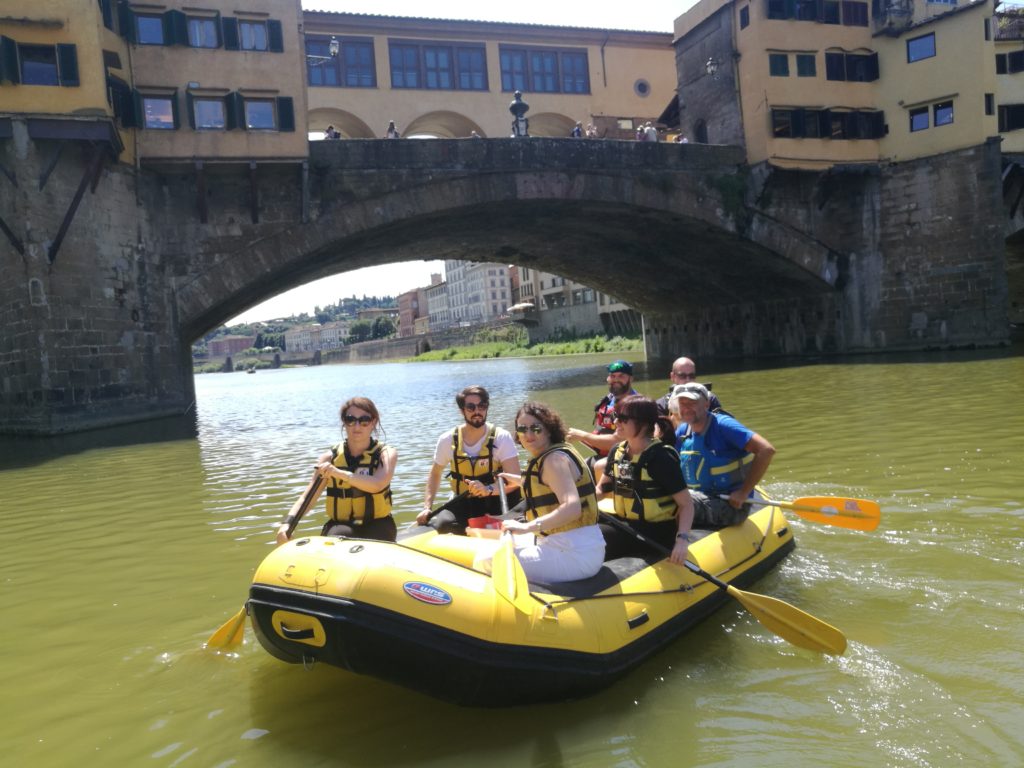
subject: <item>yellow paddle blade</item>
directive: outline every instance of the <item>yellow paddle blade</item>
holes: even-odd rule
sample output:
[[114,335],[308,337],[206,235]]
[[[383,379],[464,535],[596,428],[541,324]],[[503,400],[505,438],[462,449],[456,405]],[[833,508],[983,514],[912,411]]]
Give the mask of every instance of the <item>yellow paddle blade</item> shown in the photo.
[[245,604],[239,611],[215,631],[206,642],[206,648],[218,650],[230,650],[242,643],[244,635],[245,620],[247,615]]
[[815,522],[864,531],[874,531],[880,523],[880,508],[877,502],[862,499],[834,497],[804,497],[791,502],[768,502],[793,511],[800,517]]
[[810,650],[837,655],[843,654],[847,645],[847,640],[841,631],[821,620],[781,600],[763,595],[745,592],[729,584],[727,592],[739,601],[764,626],[792,644]]
[[534,604],[529,595],[529,586],[526,575],[514,551],[513,540],[510,535],[505,535],[504,540],[492,559],[492,579],[496,592],[522,612],[529,614],[533,612]]

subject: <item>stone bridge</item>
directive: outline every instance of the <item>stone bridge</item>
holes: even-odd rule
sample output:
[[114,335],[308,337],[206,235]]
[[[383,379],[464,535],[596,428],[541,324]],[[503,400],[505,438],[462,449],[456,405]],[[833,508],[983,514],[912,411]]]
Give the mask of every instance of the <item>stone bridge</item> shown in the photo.
[[[0,221],[0,261],[7,279],[0,288],[0,313],[5,331],[0,349],[0,432],[50,433],[186,411],[193,401],[189,344],[208,330],[274,294],[320,277],[380,263],[447,258],[514,263],[571,277],[625,301],[648,316],[648,352],[652,357],[693,356],[818,355],[1001,342],[1007,334],[998,144],[992,143],[945,157],[938,168],[926,163],[815,174],[745,166],[740,148],[559,139],[314,142],[307,163],[228,164],[202,163],[135,169],[109,164],[96,173],[90,146],[59,152],[55,141],[31,138],[14,120],[10,140],[0,142]],[[94,182],[69,227],[63,226],[71,199],[89,178]],[[964,199],[978,199],[978,208],[964,209]],[[54,234],[66,230],[55,253]]]

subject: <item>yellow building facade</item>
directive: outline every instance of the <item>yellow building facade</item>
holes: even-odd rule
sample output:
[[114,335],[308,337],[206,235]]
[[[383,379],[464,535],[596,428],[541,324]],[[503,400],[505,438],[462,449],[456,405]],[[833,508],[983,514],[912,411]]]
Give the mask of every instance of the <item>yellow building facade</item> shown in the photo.
[[[693,132],[698,141],[745,144],[749,163],[768,161],[781,167],[823,168],[838,164],[896,162],[979,145],[997,133],[998,90],[992,0],[982,0],[964,5],[905,0],[883,4],[846,0],[703,0],[676,20],[675,28],[684,132]],[[719,111],[730,116],[742,126],[738,133],[728,135]]]
[[402,136],[463,137],[509,137],[512,118],[508,108],[517,89],[528,104],[529,134],[537,136],[568,136],[578,121],[584,131],[592,123],[599,137],[632,139],[638,123],[657,120],[676,92],[674,57],[669,34],[468,21],[406,18],[343,13],[305,12],[304,19],[310,131],[319,139],[330,125],[344,138],[383,138],[391,121]]

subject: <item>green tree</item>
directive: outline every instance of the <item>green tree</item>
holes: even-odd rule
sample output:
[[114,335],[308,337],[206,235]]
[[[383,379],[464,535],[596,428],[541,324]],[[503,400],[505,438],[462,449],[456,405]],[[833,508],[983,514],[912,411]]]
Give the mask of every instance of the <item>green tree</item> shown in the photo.
[[391,319],[385,316],[379,316],[374,320],[372,330],[372,339],[385,339],[395,334],[395,326]]
[[373,337],[374,326],[369,320],[360,320],[355,322],[350,326],[348,339],[349,343],[356,343],[368,340]]

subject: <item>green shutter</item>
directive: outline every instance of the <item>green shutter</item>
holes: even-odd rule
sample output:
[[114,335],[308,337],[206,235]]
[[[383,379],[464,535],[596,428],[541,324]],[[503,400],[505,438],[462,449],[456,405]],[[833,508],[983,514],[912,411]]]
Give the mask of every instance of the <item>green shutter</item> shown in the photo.
[[123,0],[118,4],[118,23],[120,35],[129,43],[137,43],[137,32],[135,20],[135,14],[128,4]]
[[295,122],[293,100],[291,97],[277,97],[278,130],[282,132],[295,132]]
[[238,20],[233,17],[221,17],[221,34],[223,42],[223,46],[225,50],[231,50],[235,51],[240,50],[240,46]]
[[75,44],[56,44],[56,51],[58,66],[58,81],[61,86],[70,87],[76,87],[80,85],[76,49]]
[[284,47],[282,22],[275,20],[267,20],[268,43],[268,47],[271,52],[284,52]]
[[171,97],[172,113],[173,124],[175,129],[180,128],[179,104],[178,93],[176,89]]
[[190,91],[186,91],[187,116],[189,125],[193,130],[196,128],[194,108],[194,99],[193,95]]
[[16,41],[5,36],[0,36],[0,82],[7,81],[13,84],[20,84],[20,73],[18,59],[17,45]]
[[187,17],[182,11],[174,10],[169,10],[164,13],[162,18],[164,33],[164,45],[180,45],[187,46],[189,43]]
[[225,111],[226,113],[226,129],[231,130],[239,128],[244,128],[244,104],[241,94],[237,92],[230,92],[225,99],[226,105]]

